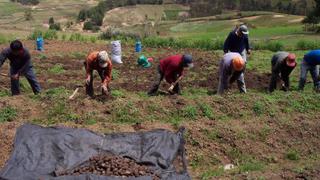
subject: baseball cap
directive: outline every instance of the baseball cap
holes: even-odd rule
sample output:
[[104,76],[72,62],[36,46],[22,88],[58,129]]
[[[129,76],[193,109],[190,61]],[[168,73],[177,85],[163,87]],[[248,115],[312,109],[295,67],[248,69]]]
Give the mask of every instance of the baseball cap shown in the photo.
[[287,66],[291,67],[295,67],[296,65],[296,55],[292,53],[290,53],[287,58],[286,61]]
[[194,67],[193,60],[192,56],[189,54],[185,54],[185,56],[184,54],[182,58],[184,66],[187,67],[191,68]]

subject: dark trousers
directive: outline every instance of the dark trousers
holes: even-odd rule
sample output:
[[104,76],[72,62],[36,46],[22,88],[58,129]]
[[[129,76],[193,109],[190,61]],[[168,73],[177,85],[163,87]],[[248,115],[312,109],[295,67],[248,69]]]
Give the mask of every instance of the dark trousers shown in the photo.
[[[163,79],[164,79],[164,74],[161,70],[159,65],[157,69],[157,76],[155,81],[148,93],[148,95],[155,95],[157,92]],[[172,91],[176,94],[180,94],[181,92],[180,86],[178,82]]]
[[[41,88],[40,85],[37,80],[34,72],[32,66],[28,67],[22,72],[19,74],[25,76],[29,83],[35,95],[41,92]],[[20,88],[19,79],[17,80],[15,80],[11,78],[11,89],[12,95],[19,95],[20,93]],[[15,70],[11,68],[10,70],[10,74],[13,75],[17,72]]]
[[277,62],[277,60],[275,57],[271,62],[272,68],[272,72],[271,79],[269,87],[269,92],[273,92],[277,87],[277,83],[278,79],[280,79],[284,82],[284,86],[282,86],[281,90],[288,91],[290,86],[289,76],[293,70],[295,68],[293,67],[289,67],[285,65],[285,62],[278,67],[279,68],[275,67]]
[[[91,72],[90,77],[91,77],[90,79],[90,83],[88,84],[86,84],[86,94],[90,96],[94,96],[93,80],[93,72]],[[101,79],[101,81],[104,81],[105,77],[105,75],[103,74],[105,74],[104,70],[102,71],[98,71],[98,73]],[[107,86],[109,93],[111,90],[108,84]],[[102,94],[104,94],[103,90],[102,89]],[[86,63],[85,66],[86,68]]]

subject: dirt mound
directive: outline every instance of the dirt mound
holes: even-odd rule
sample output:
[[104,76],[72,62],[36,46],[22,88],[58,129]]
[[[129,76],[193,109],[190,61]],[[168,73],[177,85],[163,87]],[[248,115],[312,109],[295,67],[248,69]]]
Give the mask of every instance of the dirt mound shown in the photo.
[[79,175],[88,173],[97,175],[108,176],[133,177],[148,176],[152,176],[154,180],[158,180],[160,179],[158,175],[157,175],[151,170],[146,166],[140,165],[138,164],[133,160],[126,158],[117,156],[107,155],[99,155],[101,156],[96,156],[92,157],[82,165],[71,170],[69,170],[65,172],[56,172],[57,177],[58,176],[73,175]]

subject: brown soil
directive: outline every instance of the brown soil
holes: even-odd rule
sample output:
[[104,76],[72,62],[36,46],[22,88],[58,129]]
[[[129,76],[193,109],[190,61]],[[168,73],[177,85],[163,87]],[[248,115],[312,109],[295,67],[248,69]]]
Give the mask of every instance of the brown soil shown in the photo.
[[[291,117],[292,125],[281,124],[279,121],[280,117],[269,117],[265,119],[260,119],[251,114],[247,117],[264,122],[256,122],[238,121],[243,115],[240,110],[245,109],[251,112],[251,105],[246,102],[230,101],[224,98],[216,99],[208,96],[208,100],[203,102],[217,109],[226,116],[231,116],[227,126],[221,123],[217,113],[212,119],[199,119],[182,123],[188,131],[189,135],[186,144],[189,163],[198,158],[199,154],[205,157],[203,161],[213,161],[218,165],[224,165],[230,163],[237,165],[227,151],[233,148],[259,158],[265,162],[271,158],[272,163],[282,166],[275,172],[268,171],[261,175],[273,179],[286,179],[286,177],[293,179],[303,176],[319,179],[320,172],[315,168],[299,173],[289,170],[281,169],[287,162],[284,156],[289,148],[299,149],[302,157],[319,152],[320,145],[319,138],[320,127],[318,120],[320,116],[314,119],[309,119],[308,115],[301,113],[292,115],[284,114],[284,116]],[[218,81],[218,68],[219,58],[217,54],[193,49],[176,50],[168,48],[144,48],[145,56],[151,56],[155,58],[151,68],[147,69],[140,68],[136,64],[137,55],[129,52],[133,50],[133,47],[123,45],[123,65],[114,64],[115,76],[111,84],[111,90],[125,90],[131,92],[146,92],[152,84],[155,78],[158,61],[165,56],[178,53],[191,53],[195,59],[195,66],[191,71],[186,72],[186,76],[181,83],[182,87],[195,88],[207,88],[214,91],[217,87]],[[45,44],[45,54],[48,58],[43,60],[39,58],[40,53],[34,50],[34,42],[27,41],[26,45],[31,51],[34,66],[41,85],[44,90],[51,88],[64,87],[71,91],[84,84],[85,74],[82,63],[83,59],[77,58],[71,54],[78,53],[86,54],[93,50],[109,49],[107,44],[98,44],[71,42],[50,41]],[[108,121],[114,115],[113,108],[107,103],[113,99],[96,96],[93,101],[84,94],[84,88],[80,88],[79,93],[74,101],[67,102],[78,115],[84,115],[88,112],[97,111],[108,120],[91,126],[81,122],[72,122],[61,124],[68,127],[87,128],[98,132],[106,129],[111,132],[140,131],[162,128],[174,130],[174,128],[170,123],[149,121],[133,126],[126,124],[119,124]],[[19,108],[18,120],[14,122],[8,122],[0,124],[0,159],[0,168],[4,165],[10,154],[16,129],[23,123],[30,119],[47,117],[43,115],[52,103],[46,101],[41,104],[34,103],[28,96],[23,95],[16,97],[0,97],[0,107],[11,106]],[[247,70],[245,74],[246,83],[248,88],[263,92],[268,85],[270,75],[260,73],[254,70]],[[157,99],[166,110],[177,109],[183,109],[190,101],[178,96],[172,96],[172,98]],[[237,128],[248,133],[256,135],[263,129],[266,123],[272,131],[262,139],[253,140],[247,137],[241,138],[236,136],[242,136]],[[10,78],[0,76],[0,88],[10,89]],[[59,74],[54,74],[47,71],[57,64],[61,64],[65,71]],[[190,174],[197,180],[205,170],[193,169],[189,168]],[[219,130],[214,140],[203,134],[205,129],[209,131],[215,129]],[[254,179],[250,175],[243,173],[235,179]],[[8,63],[5,63],[0,72],[4,73],[8,72]],[[141,109],[145,110],[151,100],[141,103]],[[95,82],[95,87],[99,87],[100,81],[96,73]],[[166,90],[167,84],[163,83],[161,89]],[[231,86],[236,91],[236,82]],[[96,88],[96,94],[100,94],[100,90]],[[4,48],[4,45],[0,45],[0,49]],[[234,178],[230,175],[229,179]]]
[[[111,89],[124,89],[128,91],[147,91],[151,86],[156,76],[156,69],[158,65],[158,60],[172,54],[188,52],[194,56],[195,60],[195,68],[188,72],[186,72],[186,76],[184,80],[181,84],[188,87],[216,89],[218,82],[218,66],[219,58],[215,53],[201,51],[194,49],[185,49],[181,51],[168,48],[163,48],[160,50],[152,48],[146,48],[144,52],[152,52],[155,61],[153,64],[152,68],[146,69],[137,66],[136,60],[138,55],[126,51],[134,48],[123,45],[123,50],[123,65],[114,65],[114,70],[119,72],[120,77],[114,79],[111,84]],[[75,59],[71,54],[78,53],[86,54],[94,50],[101,50],[110,48],[105,44],[93,44],[74,42],[48,41],[45,45],[45,50],[44,54],[49,58],[40,61],[39,57],[40,53],[34,50],[34,43],[27,40],[26,45],[31,51],[35,68],[37,69],[37,78],[44,89],[52,88],[62,86],[68,89],[73,90],[77,87],[82,85],[85,78],[85,73],[83,67],[83,63],[84,59]],[[245,77],[248,88],[262,90],[267,86],[269,79],[266,74],[262,74],[252,71],[247,71]],[[48,72],[48,70],[57,64],[61,64],[65,70],[65,72],[60,74],[53,74]],[[9,79],[1,76],[0,87],[10,88]],[[98,85],[99,79],[97,75],[96,76],[95,81]],[[166,83],[163,83],[162,87],[167,87]],[[5,47],[2,44],[0,49]],[[6,72],[6,70],[2,70],[2,72]]]
[[81,165],[70,170],[68,170],[64,172],[56,172],[57,177],[58,176],[75,175],[88,174],[86,173],[105,176],[132,177],[149,176],[152,176],[154,180],[160,180],[159,176],[157,175],[150,169],[146,166],[137,164],[134,160],[122,157],[109,155],[99,155],[101,156],[96,156],[92,157]]

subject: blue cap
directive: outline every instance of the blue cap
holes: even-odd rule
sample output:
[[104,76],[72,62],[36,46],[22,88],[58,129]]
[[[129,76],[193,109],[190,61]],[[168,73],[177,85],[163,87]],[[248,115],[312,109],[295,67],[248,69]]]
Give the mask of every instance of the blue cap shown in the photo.
[[186,55],[183,55],[182,59],[183,61],[183,65],[186,67],[193,67],[193,60],[191,59],[193,59],[191,55],[189,54],[184,54]]

